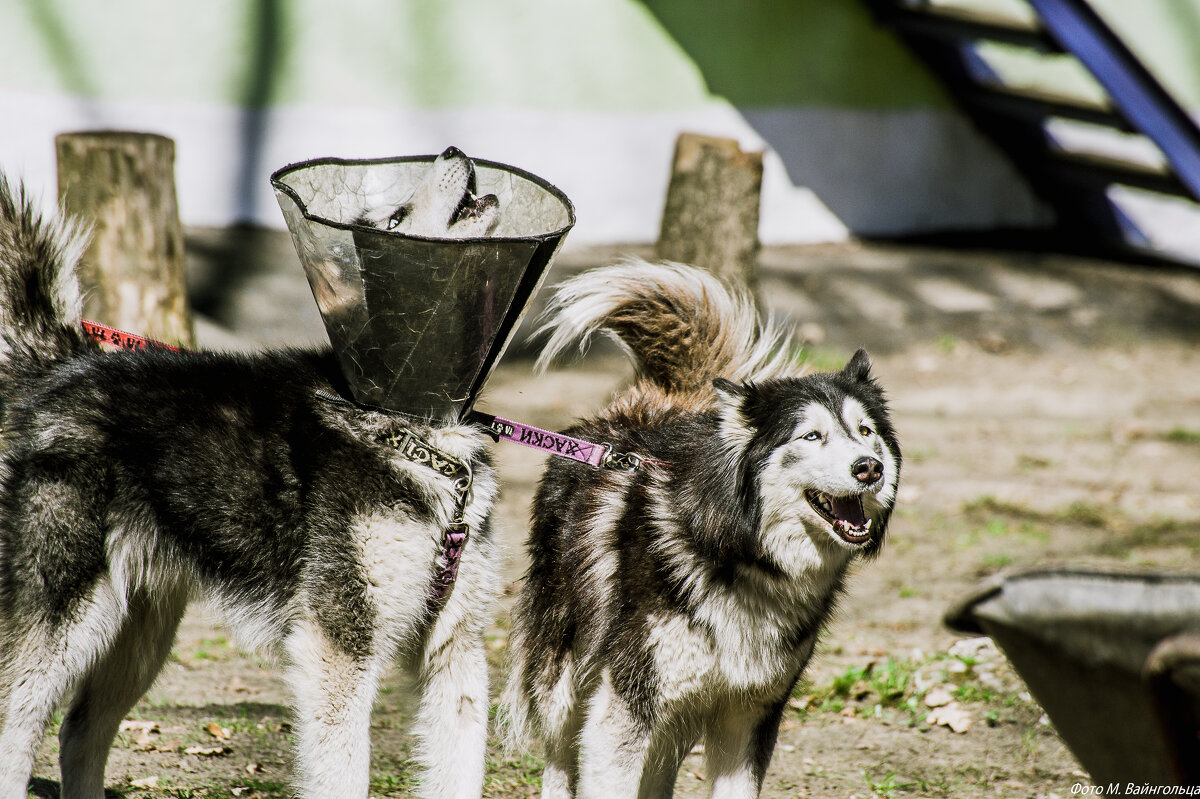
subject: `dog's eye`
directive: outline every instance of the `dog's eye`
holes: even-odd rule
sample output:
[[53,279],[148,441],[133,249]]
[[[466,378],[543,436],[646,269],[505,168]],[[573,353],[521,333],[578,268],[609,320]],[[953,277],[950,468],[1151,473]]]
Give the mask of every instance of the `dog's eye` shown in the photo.
[[871,436],[873,434],[873,430],[869,427],[865,425],[860,425],[859,430],[860,435],[867,437]]
[[808,441],[818,441],[822,439],[822,434],[817,431],[811,431],[802,436],[802,439]]
[[401,205],[388,217],[387,229],[391,230],[398,226],[410,212],[410,208],[406,205]]

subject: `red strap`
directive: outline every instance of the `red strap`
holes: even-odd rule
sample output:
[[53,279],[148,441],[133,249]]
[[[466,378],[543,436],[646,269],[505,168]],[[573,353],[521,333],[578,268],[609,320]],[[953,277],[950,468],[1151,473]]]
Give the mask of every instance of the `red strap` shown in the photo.
[[88,337],[100,343],[128,350],[137,351],[149,348],[166,350],[176,352],[183,352],[181,348],[158,341],[126,332],[95,322],[84,320],[81,323],[84,332]]

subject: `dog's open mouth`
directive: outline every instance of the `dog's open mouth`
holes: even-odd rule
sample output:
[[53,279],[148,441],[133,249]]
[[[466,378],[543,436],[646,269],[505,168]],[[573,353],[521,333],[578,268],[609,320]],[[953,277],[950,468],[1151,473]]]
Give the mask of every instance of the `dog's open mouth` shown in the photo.
[[807,489],[804,496],[816,513],[831,524],[833,531],[846,542],[855,545],[862,545],[871,540],[871,529],[873,520],[867,518],[860,497],[856,496],[835,497],[813,489]]

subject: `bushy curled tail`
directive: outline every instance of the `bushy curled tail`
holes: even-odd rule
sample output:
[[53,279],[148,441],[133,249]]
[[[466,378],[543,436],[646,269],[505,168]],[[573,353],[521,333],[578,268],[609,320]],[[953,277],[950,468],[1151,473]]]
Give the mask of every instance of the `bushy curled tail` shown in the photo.
[[559,285],[546,312],[548,320],[538,332],[548,338],[537,364],[541,369],[576,341],[581,351],[596,332],[603,331],[615,339],[633,359],[640,378],[668,392],[709,391],[713,378],[720,377],[735,381],[756,380],[800,374],[801,370],[789,346],[792,330],[772,319],[762,319],[748,290],[732,286],[703,269],[677,264],[630,260],[610,266],[592,269]]
[[87,348],[81,328],[82,299],[75,268],[87,245],[88,234],[74,221],[46,219],[36,211],[23,186],[13,186],[5,176],[0,175],[0,393],[7,394],[23,376],[31,374]]

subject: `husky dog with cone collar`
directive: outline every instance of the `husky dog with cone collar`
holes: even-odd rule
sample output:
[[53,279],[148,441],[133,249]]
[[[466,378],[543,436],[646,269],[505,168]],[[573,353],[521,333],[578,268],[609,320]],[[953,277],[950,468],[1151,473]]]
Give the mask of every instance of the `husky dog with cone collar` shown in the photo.
[[714,797],[757,797],[773,750],[783,709],[833,609],[851,561],[876,554],[883,542],[898,487],[900,451],[881,389],[871,375],[869,357],[861,351],[839,372],[804,375],[786,356],[786,330],[759,320],[752,300],[696,268],[633,262],[588,272],[561,285],[553,301],[543,364],[573,342],[603,331],[613,336],[636,362],[637,381],[605,410],[567,433],[646,457],[637,469],[603,471],[553,458],[533,501],[529,572],[513,610],[512,667],[504,701],[510,736],[517,744],[533,733],[544,741],[543,798],[671,797],[681,760],[702,739]]
[[491,234],[500,221],[499,199],[493,193],[476,197],[476,176],[473,161],[460,150],[452,146],[443,151],[434,161],[410,197],[396,204],[389,203],[380,198],[368,204],[359,216],[358,222],[383,230],[417,236],[435,236],[441,238],[477,238]]
[[[63,799],[101,799],[107,753],[121,720],[162,669],[187,601],[200,597],[224,612],[240,642],[281,655],[293,695],[298,795],[311,799],[368,796],[371,710],[380,676],[395,658],[416,676],[422,696],[416,722],[424,797],[476,799],[482,786],[488,703],[482,633],[497,585],[489,513],[498,488],[481,430],[462,424],[418,421],[346,403],[343,378],[330,352],[287,351],[247,356],[153,350],[102,352],[80,330],[80,293],[73,271],[85,242],[74,226],[40,220],[23,196],[0,177],[0,391],[5,413],[0,451],[0,799],[22,799],[48,721],[63,697],[72,697],[59,734]],[[471,530],[452,594],[433,586],[448,566],[447,530]]]

